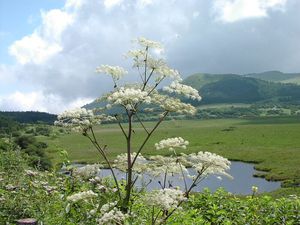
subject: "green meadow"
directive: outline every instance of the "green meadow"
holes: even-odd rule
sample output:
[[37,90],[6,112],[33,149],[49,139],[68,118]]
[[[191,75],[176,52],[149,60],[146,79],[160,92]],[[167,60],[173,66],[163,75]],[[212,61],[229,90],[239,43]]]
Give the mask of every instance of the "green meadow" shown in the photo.
[[[269,180],[284,180],[284,185],[300,185],[300,117],[287,117],[279,118],[234,119],[189,120],[172,120],[163,122],[151,138],[145,147],[142,153],[145,156],[160,154],[168,155],[169,151],[159,151],[154,148],[155,143],[164,138],[180,136],[190,142],[188,149],[181,151],[187,153],[202,151],[208,151],[217,153],[232,160],[236,160],[256,163],[255,169],[262,170],[255,175],[264,177]],[[74,162],[90,163],[101,162],[101,158],[88,139],[80,134],[72,132],[68,134],[62,134],[55,138],[43,137],[39,138],[49,144],[48,153],[54,163],[60,163],[60,158],[58,152],[61,148],[65,149],[69,155],[69,159]],[[125,139],[117,124],[108,124],[95,127],[95,132],[100,144],[106,144],[108,148],[107,152],[112,161],[117,154],[125,153]],[[146,133],[139,123],[134,123],[133,148],[137,149],[144,140]],[[155,122],[146,122],[145,125],[150,130],[155,124]]]

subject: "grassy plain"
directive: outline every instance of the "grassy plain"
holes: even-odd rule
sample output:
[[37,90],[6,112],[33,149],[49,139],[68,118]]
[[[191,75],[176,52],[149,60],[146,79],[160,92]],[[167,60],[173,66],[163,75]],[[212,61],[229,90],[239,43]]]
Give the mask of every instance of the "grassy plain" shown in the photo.
[[[157,131],[150,139],[142,153],[146,156],[157,154],[169,154],[169,151],[157,151],[154,147],[155,143],[164,138],[180,136],[190,142],[188,149],[182,152],[188,153],[202,151],[211,151],[233,160],[257,163],[255,168],[266,172],[257,174],[271,180],[285,180],[285,182],[300,184],[300,117],[287,117],[281,118],[236,119],[187,120],[164,121]],[[64,148],[69,153],[70,161],[93,163],[102,161],[97,152],[87,138],[77,133],[63,134],[57,138],[41,137],[41,139],[49,144],[48,152],[54,162],[58,163],[60,160],[58,152],[58,148]],[[121,132],[116,124],[109,124],[95,127],[95,133],[101,143],[108,145],[108,153],[111,159],[121,153],[125,153],[125,139]],[[134,124],[135,133],[133,136],[133,150],[137,150],[144,139],[146,134],[139,124]],[[146,122],[145,125],[149,129],[156,124],[153,122]]]

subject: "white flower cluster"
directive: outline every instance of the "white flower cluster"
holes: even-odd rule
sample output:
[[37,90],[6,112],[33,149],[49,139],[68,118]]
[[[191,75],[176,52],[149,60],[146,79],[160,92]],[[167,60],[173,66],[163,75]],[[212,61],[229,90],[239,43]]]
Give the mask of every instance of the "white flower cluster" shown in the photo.
[[100,210],[102,212],[106,212],[110,211],[110,209],[114,208],[117,204],[116,200],[115,202],[110,202],[103,205]]
[[143,91],[139,89],[135,88],[127,88],[121,87],[119,89],[107,96],[107,100],[112,104],[110,105],[122,105],[126,107],[128,110],[133,109],[134,105],[135,104],[141,102],[148,104],[152,103],[151,102],[151,98],[146,91]]
[[223,157],[213,153],[209,152],[203,152],[201,151],[197,153],[193,153],[189,155],[183,155],[186,159],[187,166],[190,166],[194,168],[197,172],[202,173],[202,176],[206,176],[212,174],[217,175],[221,175],[226,176],[232,178],[226,171],[230,169],[231,164],[229,160]]
[[75,108],[77,109],[67,110],[57,116],[57,121],[55,121],[54,125],[58,126],[62,126],[67,128],[71,128],[75,131],[81,132],[85,129],[90,128],[92,125],[101,123],[101,121],[112,121],[116,119],[112,116],[108,116],[103,114],[99,115],[95,115],[92,110],[88,110],[84,108]]
[[128,215],[127,214],[123,214],[120,210],[115,207],[117,203],[118,202],[111,202],[113,203],[108,203],[102,206],[100,210],[102,217],[98,219],[98,221],[99,225],[105,225],[103,224],[110,225],[118,225],[123,224]]
[[[127,171],[128,164],[127,157],[127,153],[123,153],[123,154],[118,155],[114,161],[114,167],[117,168],[122,171],[125,172]],[[137,158],[133,167],[133,171],[137,173],[142,173],[147,170],[147,161],[140,153],[139,156]],[[136,156],[136,153],[134,152],[132,153],[131,154],[131,161],[133,161]]]
[[158,42],[147,39],[143,37],[141,37],[135,40],[134,41],[138,43],[140,46],[149,48],[162,49],[163,49],[163,46]]
[[[139,50],[132,50],[128,51],[128,54],[127,52],[126,57],[131,57],[133,58],[135,62],[139,62],[141,59],[145,59],[146,55],[146,54],[145,50],[137,49]],[[138,65],[137,63],[136,66]]]
[[170,138],[161,140],[160,142],[155,144],[155,148],[158,150],[163,149],[169,149],[171,151],[175,150],[173,149],[175,148],[179,148],[186,149],[186,148],[189,143],[189,142],[185,140],[181,137],[173,137],[175,138]]
[[84,200],[98,196],[98,195],[91,190],[87,191],[85,191],[77,193],[67,197],[67,200],[75,203],[76,202],[81,201],[79,200]]
[[115,208],[114,207],[111,211],[104,213],[102,217],[98,219],[98,224],[101,225],[118,225],[123,224],[127,216],[127,215],[122,213],[119,209]]
[[104,73],[112,76],[113,80],[116,81],[122,78],[123,76],[124,75],[128,73],[124,68],[117,66],[101,65],[101,66],[96,68],[96,72],[99,73]]
[[59,115],[58,114],[58,119],[60,120],[66,118],[70,118],[79,119],[83,117],[90,117],[94,115],[92,110],[88,110],[84,108],[75,108],[77,109],[67,110],[65,111]]
[[180,159],[172,157],[167,157],[158,155],[156,156],[152,156],[149,158],[150,160],[147,166],[147,173],[148,173],[156,177],[158,177],[165,173],[174,175],[175,174],[180,174],[183,172],[184,174],[188,174],[188,170],[182,165],[182,168],[180,165],[178,160]]
[[156,67],[155,73],[159,76],[156,78],[156,82],[160,81],[161,80],[166,77],[171,78],[177,81],[182,81],[182,79],[178,71],[169,67],[166,65],[162,66],[161,66],[157,68]]
[[154,69],[155,70],[160,68],[165,67],[167,66],[166,62],[162,59],[155,59],[151,57],[148,57],[147,65],[150,69]]
[[178,71],[170,68],[162,58],[157,59],[153,58],[149,52],[150,51],[144,50],[150,48],[163,50],[163,48],[161,44],[157,42],[145,39],[146,38],[140,38],[136,40],[135,41],[144,49],[132,50],[127,53],[127,57],[132,57],[134,62],[133,67],[136,67],[141,68],[146,66],[149,69],[156,75],[155,83],[160,83],[164,78],[168,77],[174,79],[178,81],[182,81],[182,80]]
[[164,95],[156,94],[154,94],[150,97],[152,97],[152,102],[157,104],[163,109],[166,111],[179,113],[184,114],[184,113],[194,115],[196,112],[197,111],[195,107],[190,104],[187,104],[182,102],[178,99],[174,98]]
[[93,124],[98,123],[99,123],[99,121],[95,116],[92,110],[88,110],[84,108],[75,108],[77,109],[67,110],[65,111],[59,115],[58,115],[57,119],[59,119],[53,123],[57,126],[69,127],[76,131],[81,131],[81,129],[89,127]]
[[97,164],[92,164],[94,165],[88,165],[81,167],[75,168],[73,171],[73,175],[81,177],[85,179],[88,179],[94,177],[98,175],[100,171],[101,165]]
[[185,201],[188,199],[184,196],[184,192],[180,190],[175,189],[171,189],[165,188],[166,189],[157,190],[147,193],[144,200],[146,205],[158,207],[164,210],[168,210],[172,209],[177,208],[180,202]]
[[202,99],[197,90],[193,88],[190,86],[182,84],[177,81],[173,81],[170,85],[163,88],[163,90],[168,92],[170,93],[174,93],[181,94],[187,97],[187,98],[191,98],[192,100],[196,100],[200,101]]
[[257,193],[258,191],[258,187],[256,186],[252,186],[251,190],[252,190],[253,193]]
[[26,170],[24,171],[26,174],[27,175],[31,177],[38,175],[38,172],[30,170]]

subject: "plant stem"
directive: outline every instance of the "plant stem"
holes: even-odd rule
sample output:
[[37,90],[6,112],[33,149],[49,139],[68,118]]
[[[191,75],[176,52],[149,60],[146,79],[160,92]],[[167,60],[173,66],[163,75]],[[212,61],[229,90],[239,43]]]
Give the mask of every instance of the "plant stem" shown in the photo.
[[118,191],[119,198],[121,201],[121,194],[119,185],[118,181],[114,172],[111,164],[106,155],[105,148],[107,147],[101,148],[101,147],[97,141],[97,140],[94,133],[92,126],[91,129],[90,129],[92,133],[93,139],[87,134],[87,136],[92,143],[98,151],[101,154],[105,161],[108,165],[109,169],[111,172],[115,183]]
[[132,126],[132,118],[133,114],[132,113],[127,111],[128,117],[128,127],[127,142],[127,178],[126,191],[126,195],[123,204],[123,208],[124,212],[127,212],[128,210],[128,206],[129,204],[132,187],[132,171],[131,148],[131,144]]
[[184,182],[185,187],[185,191],[187,191],[187,185],[185,176],[183,170],[181,162],[179,162],[180,167],[182,175]]

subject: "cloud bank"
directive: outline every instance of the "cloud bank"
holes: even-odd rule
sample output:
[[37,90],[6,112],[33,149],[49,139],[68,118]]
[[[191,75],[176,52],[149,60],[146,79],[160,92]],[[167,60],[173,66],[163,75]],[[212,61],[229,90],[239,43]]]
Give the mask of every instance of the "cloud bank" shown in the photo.
[[[9,52],[16,60],[16,64],[12,66],[0,65],[0,80],[6,80],[0,85],[11,85],[17,87],[9,92],[0,94],[0,110],[38,110],[54,112],[59,112],[66,108],[85,103],[110,90],[112,86],[110,79],[104,75],[95,74],[95,68],[101,64],[119,65],[130,68],[130,61],[124,59],[122,55],[131,49],[131,39],[142,36],[162,42],[166,48],[165,55],[167,62],[185,76],[198,72],[223,73],[243,73],[258,72],[275,69],[289,72],[300,71],[300,47],[299,43],[300,31],[300,1],[294,0],[191,0],[182,1],[178,0],[67,0],[63,8],[41,12],[42,23],[31,33],[14,42],[9,48]],[[131,74],[127,74],[128,80],[133,79]]]

